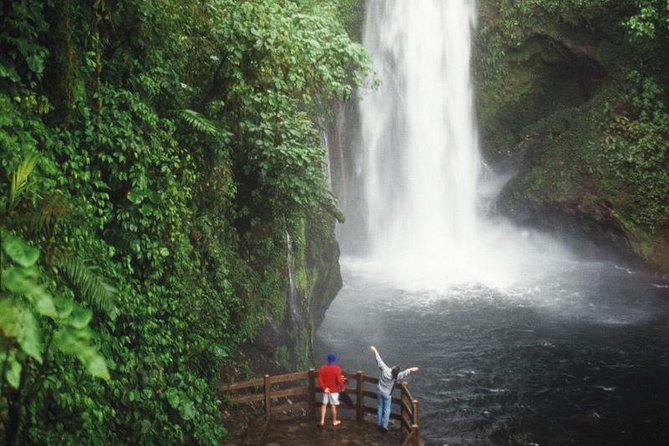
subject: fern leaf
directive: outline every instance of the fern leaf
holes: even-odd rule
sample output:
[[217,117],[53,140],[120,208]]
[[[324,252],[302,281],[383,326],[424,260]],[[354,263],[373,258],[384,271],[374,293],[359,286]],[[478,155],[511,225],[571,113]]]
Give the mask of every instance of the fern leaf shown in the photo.
[[25,227],[30,233],[34,234],[47,235],[53,233],[57,224],[69,210],[68,206],[64,202],[61,194],[55,193],[49,196],[39,204],[39,208],[33,211],[22,212],[19,216],[15,217],[16,223]]
[[13,171],[10,192],[10,196],[8,205],[10,210],[16,205],[27,184],[28,178],[33,171],[37,163],[38,159],[37,153],[28,156],[14,172]]
[[63,258],[61,257],[57,263],[64,275],[70,283],[81,295],[88,304],[94,307],[110,313],[115,310],[114,302],[116,294],[116,289],[105,281],[104,279],[95,269],[79,259],[71,257]]
[[218,136],[222,134],[219,128],[210,120],[203,115],[193,110],[187,109],[179,110],[178,115],[193,129],[207,135],[214,136]]

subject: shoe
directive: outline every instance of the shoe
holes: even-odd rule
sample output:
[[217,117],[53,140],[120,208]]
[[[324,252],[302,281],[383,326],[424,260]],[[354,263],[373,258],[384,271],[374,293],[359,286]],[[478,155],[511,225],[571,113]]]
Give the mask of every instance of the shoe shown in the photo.
[[381,427],[381,431],[384,433],[388,433],[388,429],[384,427]]
[[341,420],[336,420],[338,421],[333,421],[333,426],[337,426],[341,424]]

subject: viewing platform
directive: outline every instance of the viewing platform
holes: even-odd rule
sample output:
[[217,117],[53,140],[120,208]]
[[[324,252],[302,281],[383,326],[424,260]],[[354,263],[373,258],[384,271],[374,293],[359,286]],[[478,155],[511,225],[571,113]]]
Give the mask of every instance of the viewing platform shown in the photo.
[[418,401],[413,398],[406,382],[398,382],[392,400],[391,424],[387,433],[378,431],[376,421],[376,387],[379,378],[367,376],[361,371],[354,373],[343,373],[347,384],[346,392],[351,398],[353,405],[346,405],[340,398],[337,417],[343,421],[339,426],[333,426],[330,409],[328,407],[324,428],[318,425],[321,392],[317,384],[318,371],[311,369],[307,371],[273,376],[266,375],[262,378],[220,386],[225,400],[232,404],[233,409],[249,414],[245,425],[227,426],[231,435],[225,444],[231,446],[313,446],[326,444],[330,446],[346,445],[351,446],[421,446],[418,411]]

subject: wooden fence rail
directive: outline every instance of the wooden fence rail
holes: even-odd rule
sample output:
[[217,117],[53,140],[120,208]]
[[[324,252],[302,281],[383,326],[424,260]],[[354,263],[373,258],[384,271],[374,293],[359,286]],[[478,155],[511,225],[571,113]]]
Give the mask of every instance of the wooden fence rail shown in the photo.
[[[315,419],[316,411],[316,394],[321,393],[317,383],[318,373],[314,368],[308,371],[272,376],[266,375],[262,378],[236,383],[221,385],[221,393],[230,394],[230,402],[240,404],[261,404],[267,421],[265,428],[269,425],[270,417],[281,415],[302,414]],[[419,431],[418,401],[412,396],[406,383],[402,381],[393,394],[391,408],[391,418],[399,420],[402,434],[402,446],[417,446],[421,445]],[[347,383],[346,393],[354,398],[356,421],[363,422],[365,413],[376,414],[376,387],[379,378],[367,376],[361,370],[354,373],[343,373]],[[369,399],[373,400],[371,406],[367,403]]]

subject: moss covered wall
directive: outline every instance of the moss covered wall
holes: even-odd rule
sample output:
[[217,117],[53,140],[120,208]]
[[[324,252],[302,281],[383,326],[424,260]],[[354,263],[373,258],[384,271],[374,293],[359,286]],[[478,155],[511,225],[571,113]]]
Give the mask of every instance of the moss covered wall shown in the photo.
[[313,337],[329,305],[335,297],[342,285],[339,263],[339,248],[334,233],[335,222],[331,214],[321,213],[307,217],[286,243],[285,286],[285,294],[276,296],[275,311],[268,315],[265,323],[257,336],[245,348],[247,356],[251,356],[251,363],[263,368],[264,372],[307,369],[313,365],[312,355]]
[[640,259],[669,272],[666,252],[669,224],[667,128],[666,60],[666,40],[661,36],[642,42],[630,38],[628,25],[635,12],[633,2],[562,2],[538,1],[496,2],[484,0],[479,3],[479,24],[476,35],[474,68],[478,110],[484,155],[498,170],[509,169],[517,172],[502,192],[498,208],[519,223],[545,228],[577,241],[575,245],[598,254],[603,250]]

